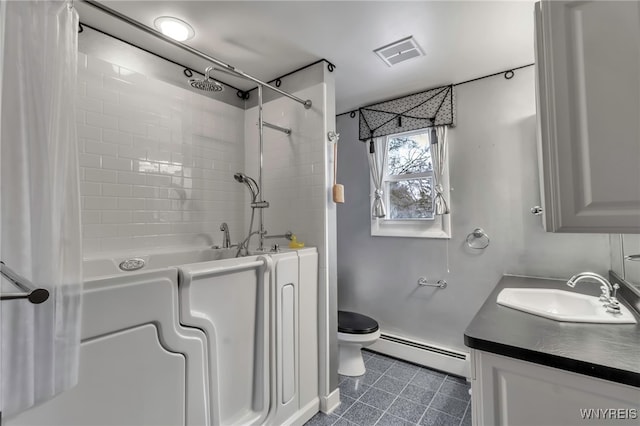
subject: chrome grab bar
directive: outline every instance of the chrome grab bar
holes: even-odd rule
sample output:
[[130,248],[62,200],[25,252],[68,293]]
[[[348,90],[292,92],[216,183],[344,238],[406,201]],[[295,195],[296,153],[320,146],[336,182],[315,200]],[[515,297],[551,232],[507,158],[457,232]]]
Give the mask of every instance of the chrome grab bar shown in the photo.
[[264,121],[263,122],[263,126],[279,131],[287,135],[291,135],[291,129],[289,128],[285,128],[271,123]]
[[429,283],[426,277],[420,277],[418,280],[418,286],[425,287],[434,287],[442,289],[445,289],[448,285],[446,281],[441,279],[442,280],[439,280],[435,283]]
[[181,279],[186,275],[190,277],[191,279],[226,274],[259,268],[266,268],[266,272],[270,271],[272,267],[272,263],[270,258],[266,256],[260,256],[254,261],[245,262],[233,265],[209,268],[198,266],[191,268],[187,267],[182,269],[179,274]]
[[32,289],[33,285],[27,280],[16,273],[3,262],[0,260],[0,274],[23,292],[21,293],[9,293],[0,295],[0,301],[6,300],[23,299],[28,299],[32,304],[39,304],[45,302],[49,297],[49,291],[45,289],[39,288]]
[[271,235],[265,234],[264,237],[266,239],[284,239],[291,240],[293,235],[294,234],[290,231],[288,231],[284,234],[280,235]]

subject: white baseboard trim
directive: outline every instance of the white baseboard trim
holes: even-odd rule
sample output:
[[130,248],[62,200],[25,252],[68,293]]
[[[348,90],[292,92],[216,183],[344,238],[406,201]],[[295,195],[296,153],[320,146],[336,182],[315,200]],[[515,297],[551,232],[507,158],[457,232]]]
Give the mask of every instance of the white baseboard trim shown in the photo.
[[468,352],[463,352],[428,343],[405,338],[405,337],[382,332],[381,337],[372,345],[367,348],[380,353],[391,356],[451,374],[468,378],[470,377],[470,357]]
[[335,410],[341,404],[340,397],[340,392],[339,388],[337,388],[327,396],[320,396],[320,411],[326,414],[329,414]]
[[292,426],[301,426],[305,424],[309,420],[318,412],[319,406],[319,398],[317,397],[300,409],[286,424],[290,424]]

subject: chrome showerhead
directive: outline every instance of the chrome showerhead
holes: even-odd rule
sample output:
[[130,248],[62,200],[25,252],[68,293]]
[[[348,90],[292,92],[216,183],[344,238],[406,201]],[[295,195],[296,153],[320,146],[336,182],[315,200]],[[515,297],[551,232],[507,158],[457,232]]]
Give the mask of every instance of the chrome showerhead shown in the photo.
[[214,92],[220,91],[224,91],[224,86],[218,82],[212,79],[206,79],[202,80],[198,79],[190,79],[189,84],[193,87],[199,90]]
[[210,72],[214,69],[210,65],[205,71],[204,79],[190,79],[189,84],[193,87],[199,90],[215,92],[224,90],[224,86],[220,83],[214,79],[210,78]]
[[255,202],[260,191],[258,186],[254,179],[241,172],[234,173],[234,179],[240,183],[244,183],[248,187],[252,194],[252,201]]

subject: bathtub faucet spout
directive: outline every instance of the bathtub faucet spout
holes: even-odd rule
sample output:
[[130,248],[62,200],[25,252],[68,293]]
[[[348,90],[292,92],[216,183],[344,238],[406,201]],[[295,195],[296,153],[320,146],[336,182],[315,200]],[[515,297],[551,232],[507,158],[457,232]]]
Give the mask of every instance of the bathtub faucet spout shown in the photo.
[[230,248],[231,244],[231,242],[229,230],[228,226],[226,222],[223,222],[220,227],[220,231],[224,232],[223,238],[223,242],[222,247],[225,248]]

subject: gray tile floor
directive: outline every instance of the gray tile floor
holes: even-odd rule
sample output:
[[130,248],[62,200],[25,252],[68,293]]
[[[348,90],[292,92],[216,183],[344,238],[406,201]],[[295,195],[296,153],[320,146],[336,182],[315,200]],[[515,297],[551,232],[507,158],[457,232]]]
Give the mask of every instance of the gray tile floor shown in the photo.
[[413,425],[436,426],[471,426],[471,420],[469,386],[465,379],[432,370],[363,349],[363,356],[367,370],[364,376],[356,377],[340,376],[340,385],[341,404],[330,416],[320,412],[307,422],[305,426],[375,426],[398,426]]

